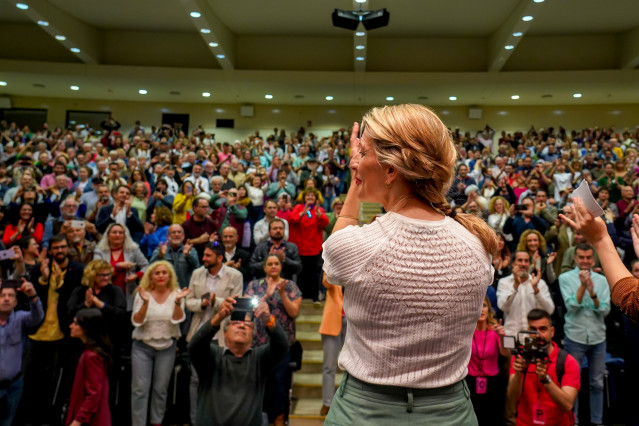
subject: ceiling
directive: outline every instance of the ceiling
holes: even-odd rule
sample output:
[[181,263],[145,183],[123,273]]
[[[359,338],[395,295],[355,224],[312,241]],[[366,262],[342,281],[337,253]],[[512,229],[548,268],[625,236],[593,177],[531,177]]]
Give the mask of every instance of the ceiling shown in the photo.
[[[166,102],[307,105],[376,105],[392,102],[417,102],[432,105],[551,105],[556,104],[639,103],[639,0],[548,0],[538,3],[533,0],[369,0],[361,4],[350,0],[112,0],[108,2],[71,0],[22,0],[28,9],[16,8],[17,0],[0,0],[0,83],[0,95]],[[351,10],[387,8],[390,13],[390,25],[355,36],[355,32],[331,26],[331,13],[335,8]],[[191,11],[201,14],[197,19],[190,16]],[[56,40],[55,35],[64,35],[66,40]]]

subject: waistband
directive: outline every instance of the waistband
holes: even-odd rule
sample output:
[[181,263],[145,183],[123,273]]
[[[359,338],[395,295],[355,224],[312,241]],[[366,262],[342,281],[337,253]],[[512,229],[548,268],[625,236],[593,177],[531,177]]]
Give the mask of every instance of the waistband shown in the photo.
[[18,380],[22,377],[22,373],[20,371],[14,378],[10,379],[0,380],[0,389],[5,389]]
[[453,384],[441,387],[424,389],[420,388],[415,388],[396,386],[381,385],[368,383],[358,379],[347,372],[345,372],[345,386],[352,387],[366,391],[387,395],[392,395],[405,396],[410,393],[415,397],[426,396],[431,396],[447,394],[455,394],[463,390],[463,380]]

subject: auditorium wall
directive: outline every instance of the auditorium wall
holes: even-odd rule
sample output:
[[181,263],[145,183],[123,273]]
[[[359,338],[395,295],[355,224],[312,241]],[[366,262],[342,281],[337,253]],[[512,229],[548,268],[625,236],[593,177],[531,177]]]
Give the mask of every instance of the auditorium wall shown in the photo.
[[[113,117],[121,123],[123,132],[127,134],[137,119],[146,127],[160,124],[163,113],[190,114],[190,129],[200,124],[208,131],[216,134],[216,141],[231,141],[244,138],[258,129],[262,135],[271,134],[274,127],[291,131],[303,127],[321,136],[329,134],[333,130],[348,126],[354,121],[358,121],[370,106],[354,106],[326,105],[316,106],[294,105],[254,105],[254,117],[241,117],[239,104],[145,102],[58,98],[42,98],[13,96],[12,103],[14,108],[43,108],[48,110],[48,122],[50,126],[64,126],[67,110],[111,111]],[[504,131],[526,130],[532,126],[541,128],[562,126],[568,130],[590,127],[605,127],[614,126],[619,130],[639,126],[639,104],[603,104],[599,105],[491,106],[474,106],[482,110],[482,119],[468,119],[468,105],[432,107],[450,128],[458,128],[463,131],[477,131],[489,123],[497,132]],[[234,129],[216,128],[216,119],[234,119]]]

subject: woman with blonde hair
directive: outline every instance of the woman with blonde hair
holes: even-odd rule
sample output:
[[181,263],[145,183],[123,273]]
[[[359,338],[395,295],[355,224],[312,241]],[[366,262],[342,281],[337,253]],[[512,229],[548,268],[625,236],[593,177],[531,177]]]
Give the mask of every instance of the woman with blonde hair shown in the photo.
[[98,259],[88,263],[84,270],[81,282],[82,286],[75,288],[67,304],[67,309],[71,318],[80,310],[86,308],[96,308],[100,309],[107,325],[107,331],[115,349],[119,349],[121,343],[125,341],[125,336],[121,336],[126,312],[126,299],[124,293],[119,287],[112,285],[113,268],[110,263],[104,260]]
[[[351,137],[351,166],[353,177],[342,211],[330,236],[324,246],[324,268],[328,282],[345,288],[344,304],[348,327],[338,365],[346,372],[333,400],[325,425],[348,425],[352,424],[385,425],[395,423],[472,425],[477,423],[464,379],[471,353],[471,342],[487,288],[492,283],[493,275],[490,256],[497,252],[497,239],[494,231],[478,216],[454,212],[445,197],[452,182],[457,153],[448,129],[431,110],[421,105],[398,105],[372,109],[364,116],[361,127],[354,122]],[[360,202],[380,202],[387,213],[368,225],[357,227]]]
[[545,238],[539,231],[528,229],[521,234],[516,251],[525,251],[529,253],[531,261],[531,267],[535,270],[540,271],[545,282],[549,284],[554,283],[557,278],[554,269],[553,263],[558,255],[555,252],[547,253],[547,244]]
[[[158,425],[162,423],[166,406],[167,392],[176,352],[176,341],[180,336],[179,324],[185,320],[184,299],[191,291],[187,288],[180,290],[175,272],[171,264],[166,261],[157,261],[149,266],[136,291],[132,317],[134,329],[132,336],[133,340],[131,355],[132,375],[131,395],[132,403],[132,426],[147,426],[147,414],[152,425]],[[149,393],[151,398],[149,411]]]
[[489,214],[487,222],[488,222],[488,225],[496,231],[502,231],[507,219],[510,217],[509,213],[510,205],[504,197],[500,196],[496,196],[490,200],[488,208]]

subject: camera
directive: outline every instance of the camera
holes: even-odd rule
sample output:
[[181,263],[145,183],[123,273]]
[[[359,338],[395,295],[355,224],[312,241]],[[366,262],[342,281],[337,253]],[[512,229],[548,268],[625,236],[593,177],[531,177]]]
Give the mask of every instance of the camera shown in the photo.
[[236,303],[231,314],[231,321],[245,321],[249,320],[252,321],[254,317],[254,308],[259,304],[259,300],[254,297],[240,297],[236,299]]
[[516,336],[504,336],[503,341],[504,347],[510,350],[513,355],[520,355],[529,363],[535,363],[539,360],[549,360],[548,349],[549,344],[538,332],[529,330],[520,330]]
[[514,206],[514,210],[517,211],[525,211],[527,210],[527,206],[524,204],[517,204]]

